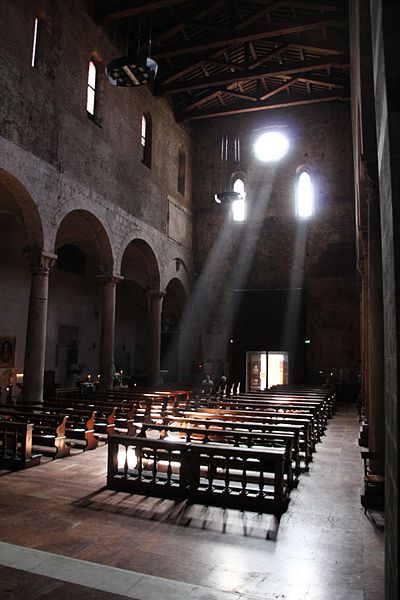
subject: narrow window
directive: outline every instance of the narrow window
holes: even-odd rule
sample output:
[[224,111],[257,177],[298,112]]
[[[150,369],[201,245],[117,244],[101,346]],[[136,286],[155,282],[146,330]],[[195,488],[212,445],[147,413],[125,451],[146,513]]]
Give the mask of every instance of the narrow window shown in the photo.
[[34,67],[36,66],[37,54],[37,41],[38,31],[39,21],[38,17],[35,17],[34,21],[33,36],[32,47],[31,62],[31,66]]
[[183,195],[185,194],[185,172],[186,160],[185,151],[183,147],[184,146],[180,146],[178,150],[178,182],[177,187],[179,192]]
[[93,61],[90,61],[89,64],[88,74],[87,97],[87,113],[93,117],[95,114],[95,107],[96,85],[96,78],[97,72],[96,67]]
[[313,186],[310,175],[307,171],[303,170],[298,177],[296,195],[296,216],[299,218],[309,218],[313,216],[314,210],[314,197]]
[[232,215],[233,221],[238,222],[243,222],[245,219],[245,189],[244,182],[241,178],[237,178],[234,182],[233,191],[239,193],[239,198],[232,202]]
[[140,137],[141,145],[141,158],[143,163],[150,168],[151,164],[151,155],[152,129],[151,116],[147,113],[142,114],[141,127],[141,139]]

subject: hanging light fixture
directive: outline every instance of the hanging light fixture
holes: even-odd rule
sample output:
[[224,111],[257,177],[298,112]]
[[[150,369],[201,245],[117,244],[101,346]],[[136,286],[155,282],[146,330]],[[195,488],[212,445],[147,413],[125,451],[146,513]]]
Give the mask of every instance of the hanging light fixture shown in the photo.
[[231,178],[232,172],[239,169],[240,161],[240,140],[236,135],[232,140],[227,133],[221,137],[220,170],[220,181],[219,183],[220,191],[214,194],[213,202],[220,204],[228,204],[233,202],[241,197],[240,193],[230,189],[231,185]]
[[[151,22],[149,26],[149,39],[148,43],[149,51],[149,56],[145,56],[139,53],[140,43],[140,20],[138,26],[138,43],[136,52],[128,51],[125,56],[113,60],[107,64],[105,72],[108,82],[112,85],[126,87],[132,87],[144,85],[152,81],[156,77],[158,68],[157,62],[151,58]],[[129,30],[128,33],[128,41],[127,45],[129,48]]]
[[154,79],[157,73],[158,66],[156,62],[149,57],[145,57],[137,55],[128,55],[111,61],[106,67],[106,75],[108,80],[111,85],[127,87],[133,87],[147,84]]

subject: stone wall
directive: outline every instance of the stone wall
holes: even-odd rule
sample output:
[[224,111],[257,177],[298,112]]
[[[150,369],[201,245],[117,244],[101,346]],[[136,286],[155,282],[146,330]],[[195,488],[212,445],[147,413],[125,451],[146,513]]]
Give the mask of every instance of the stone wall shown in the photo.
[[399,96],[400,68],[398,58],[398,26],[400,11],[397,3],[374,1],[371,5],[372,41],[373,52],[376,129],[378,148],[378,161],[382,240],[383,282],[385,374],[386,450],[386,472],[385,519],[386,523],[385,584],[385,598],[391,600],[399,597],[400,590],[399,577],[400,556],[399,549],[399,530],[400,516],[399,493],[399,448],[400,444],[399,423],[399,357],[400,321],[398,297],[399,293],[400,271],[399,253],[400,229],[400,215],[398,201],[400,186],[399,166],[400,162],[400,111]]
[[[128,89],[112,87],[105,81],[104,66],[122,52],[112,46],[112,36],[92,19],[83,0],[17,0],[0,3],[0,206],[1,225],[8,233],[11,240],[2,256],[0,268],[3,285],[0,301],[0,334],[17,335],[17,370],[23,370],[27,307],[29,299],[30,274],[22,249],[33,244],[54,255],[62,243],[72,243],[82,248],[90,259],[90,272],[87,283],[60,273],[55,269],[50,275],[48,333],[45,368],[59,372],[57,341],[60,324],[79,326],[84,334],[80,350],[80,360],[93,375],[97,370],[99,339],[99,296],[95,276],[99,271],[121,273],[123,259],[131,242],[139,241],[153,258],[156,277],[150,281],[146,274],[137,284],[156,285],[165,290],[172,279],[177,278],[189,295],[192,265],[191,220],[191,132],[186,125],[176,123],[168,101],[155,98],[146,86]],[[145,110],[152,118],[152,159],[150,168],[142,162],[140,139],[141,118]],[[90,59],[97,65],[96,119],[89,118],[86,108],[88,68]],[[184,196],[178,190],[178,149],[182,145],[186,155],[186,183]],[[36,66],[30,66],[35,16],[39,18]],[[130,270],[135,273],[146,272],[146,258],[139,254]],[[176,214],[171,214],[170,205],[185,217],[177,224]],[[15,267],[12,271],[6,266],[13,263]]]
[[[307,350],[306,378],[316,381],[333,371],[346,379],[355,376],[360,355],[359,344],[359,291],[356,277],[353,184],[350,111],[347,104],[331,103],[320,105],[214,120],[196,125],[194,135],[196,152],[195,159],[193,200],[195,209],[194,237],[196,270],[201,274],[198,284],[208,315],[206,326],[210,330],[210,321],[219,323],[217,329],[228,339],[232,334],[231,290],[236,289],[285,289],[304,288],[306,295],[306,337],[312,341]],[[232,222],[229,215],[229,207],[212,203],[213,195],[224,182],[228,170],[242,172],[246,182],[247,220],[243,223]],[[288,153],[279,163],[262,163],[254,157],[253,144],[261,131],[275,126],[288,137],[290,144]],[[315,215],[307,221],[295,218],[295,191],[298,168],[307,166],[311,174],[315,191]],[[220,154],[221,135],[228,133],[231,137],[238,136],[241,142],[241,163],[221,164]],[[226,348],[219,347],[220,356],[216,357],[217,339],[211,332],[203,346],[206,353],[227,362]]]

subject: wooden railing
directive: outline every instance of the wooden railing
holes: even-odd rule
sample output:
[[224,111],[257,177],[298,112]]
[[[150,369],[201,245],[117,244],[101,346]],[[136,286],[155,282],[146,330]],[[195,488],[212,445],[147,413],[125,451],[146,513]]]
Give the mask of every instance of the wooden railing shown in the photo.
[[117,435],[110,435],[108,443],[108,461],[107,484],[110,489],[174,499],[186,499],[191,502],[272,513],[279,519],[287,507],[289,491],[284,481],[285,448],[248,448],[217,444],[201,444]]

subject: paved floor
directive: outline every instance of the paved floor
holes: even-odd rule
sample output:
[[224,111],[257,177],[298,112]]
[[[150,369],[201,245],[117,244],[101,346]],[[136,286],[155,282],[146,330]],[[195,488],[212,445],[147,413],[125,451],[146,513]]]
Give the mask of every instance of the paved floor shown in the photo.
[[176,505],[170,501],[113,492],[105,489],[106,447],[45,464],[19,473],[0,474],[0,597],[7,600],[54,598],[115,600],[125,597],[146,600],[383,600],[383,534],[364,516],[360,503],[362,468],[357,440],[358,426],[355,409],[342,406],[330,423],[327,434],[319,445],[309,473],[302,474],[298,488],[293,492],[288,511],[282,518],[277,541],[266,540],[272,519],[267,515],[196,506]]

